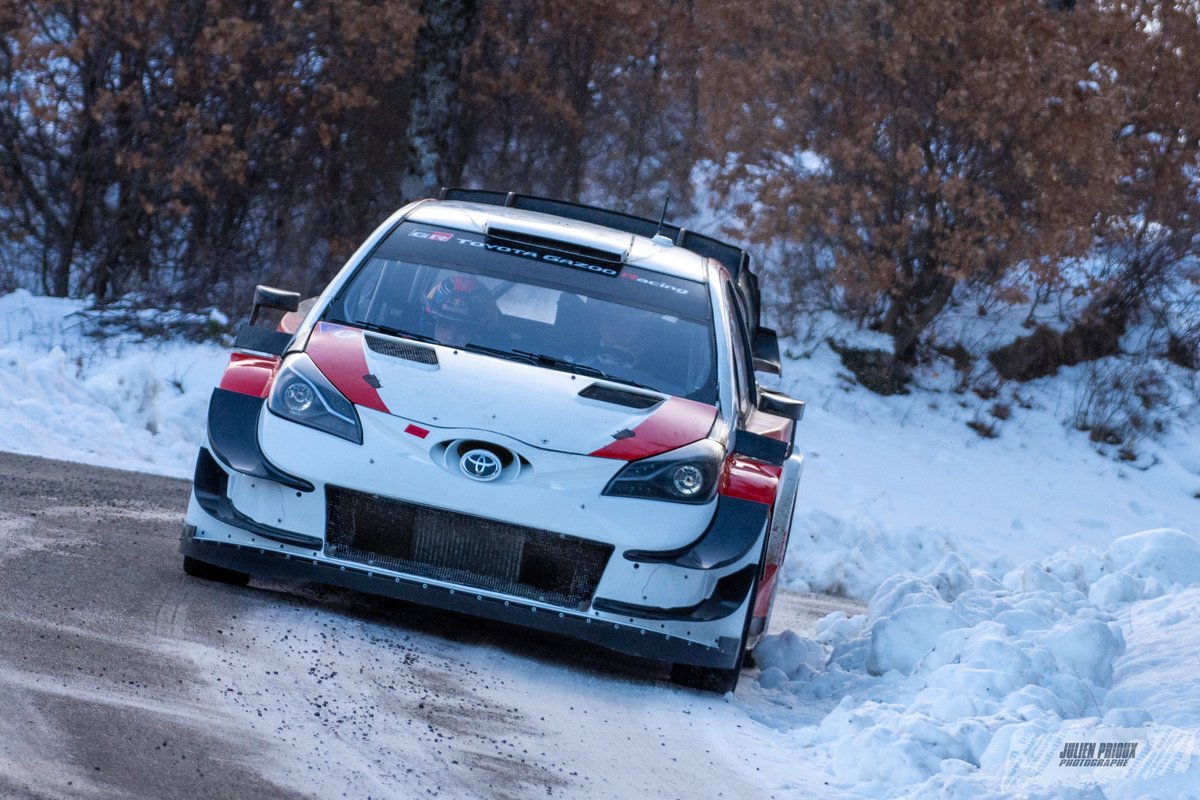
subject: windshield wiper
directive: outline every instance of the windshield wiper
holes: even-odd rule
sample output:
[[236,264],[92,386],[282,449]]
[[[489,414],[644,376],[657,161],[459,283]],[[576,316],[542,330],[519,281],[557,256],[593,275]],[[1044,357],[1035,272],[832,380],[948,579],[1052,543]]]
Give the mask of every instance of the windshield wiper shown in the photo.
[[507,350],[471,343],[467,343],[462,349],[554,369],[624,384],[652,391],[659,391],[653,388],[629,379],[611,375],[595,367],[577,363],[567,359],[518,349]]
[[519,361],[524,363],[537,364],[537,360],[530,354],[520,351],[506,350],[473,343],[468,343],[461,346],[461,349],[482,354],[490,355],[509,360]]
[[352,322],[345,322],[344,324],[356,326],[370,331],[432,344],[442,344],[436,338],[426,335],[391,327],[386,325],[364,321],[356,321]]
[[518,349],[506,350],[473,343],[466,343],[462,349],[539,366],[548,367],[595,377],[606,377],[603,372],[590,366],[582,365],[563,359]]
[[537,365],[554,368],[579,374],[604,378],[609,377],[602,371],[592,366],[580,364],[563,358],[516,349],[513,349],[514,353],[525,357]]
[[658,391],[653,388],[629,379],[612,375],[592,366],[577,363],[570,360],[544,354],[539,354],[521,350],[514,350],[513,352],[531,358],[536,365],[559,369],[577,374],[603,379],[653,391]]

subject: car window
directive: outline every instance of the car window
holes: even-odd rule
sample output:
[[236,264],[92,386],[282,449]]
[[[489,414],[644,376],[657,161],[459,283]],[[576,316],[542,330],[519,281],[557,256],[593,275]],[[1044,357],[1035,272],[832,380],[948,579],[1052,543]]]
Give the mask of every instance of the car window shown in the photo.
[[749,350],[747,345],[746,330],[730,283],[724,283],[729,315],[729,326],[732,336],[731,343],[733,356],[736,388],[739,408],[739,420],[743,419],[753,405],[753,380],[749,367]]
[[553,324],[556,320],[558,303],[562,293],[546,291],[542,288],[518,283],[507,282],[506,286],[498,287],[496,301],[500,312],[508,316],[516,316],[545,323]]
[[[649,284],[557,266],[545,266],[501,253],[480,253],[477,248],[435,251],[440,257],[423,260],[398,258],[401,248],[381,249],[355,273],[326,311],[326,318],[428,338],[454,347],[471,345],[504,352],[525,351],[670,394],[709,403],[717,402],[711,317],[703,284],[671,278]],[[459,253],[462,262],[449,264],[444,252]],[[428,246],[428,241],[413,237],[416,243]]]

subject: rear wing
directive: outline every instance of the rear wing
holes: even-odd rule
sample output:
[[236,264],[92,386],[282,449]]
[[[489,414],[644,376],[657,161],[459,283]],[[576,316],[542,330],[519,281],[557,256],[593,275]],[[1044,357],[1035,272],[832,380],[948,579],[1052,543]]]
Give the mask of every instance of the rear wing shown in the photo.
[[672,239],[675,245],[702,256],[715,259],[729,271],[743,303],[747,318],[753,326],[751,337],[758,330],[760,323],[760,296],[758,278],[750,269],[750,257],[745,251],[735,246],[706,235],[693,232],[674,224],[648,219],[598,207],[522,194],[458,188],[442,188],[439,199],[493,205],[543,213],[598,225],[649,238],[659,233]]

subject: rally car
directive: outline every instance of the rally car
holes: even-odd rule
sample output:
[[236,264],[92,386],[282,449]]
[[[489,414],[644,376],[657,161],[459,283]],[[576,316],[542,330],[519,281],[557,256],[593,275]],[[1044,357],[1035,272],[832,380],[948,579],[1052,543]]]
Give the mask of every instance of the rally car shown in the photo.
[[754,371],[780,372],[776,334],[759,324],[759,286],[742,249],[664,222],[581,205],[510,193],[454,189],[400,209],[370,236],[316,300],[300,305],[299,294],[261,286],[209,408],[206,443],[199,452],[181,545],[187,574],[241,584],[251,576],[313,580],[559,633],[669,664],[676,683],[719,692],[733,691],[745,656],[765,630],[786,545],[803,461],[792,440],[804,403],[758,386]]

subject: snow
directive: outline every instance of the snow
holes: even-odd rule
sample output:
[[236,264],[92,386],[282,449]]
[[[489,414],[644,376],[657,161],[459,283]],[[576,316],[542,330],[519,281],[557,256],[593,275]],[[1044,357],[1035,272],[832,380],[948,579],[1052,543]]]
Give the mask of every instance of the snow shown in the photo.
[[[1200,540],[1177,530],[1156,530],[1120,538],[1102,553],[1082,548],[1021,565],[998,580],[950,555],[921,575],[888,578],[871,599],[866,615],[828,620],[811,640],[790,632],[766,637],[757,654],[763,669],[750,705],[769,699],[807,709],[842,698],[818,723],[796,729],[797,745],[822,751],[834,781],[866,796],[1008,796],[1012,787],[999,787],[1014,737],[1088,731],[1099,727],[1138,728],[1154,724],[1195,730],[1200,714],[1194,663],[1200,640],[1195,614],[1200,587]],[[1109,788],[1109,797],[1137,797],[1142,791],[1200,786],[1200,761],[1190,761],[1172,773]],[[1124,599],[1099,606],[1087,593],[1100,579],[1116,577],[1134,589]]]
[[33,296],[23,289],[0,297],[0,450],[182,477],[190,476],[203,434],[208,398],[228,359],[228,351],[214,344],[197,344],[181,341],[146,341],[128,334],[99,339],[88,335],[81,301]]
[[[831,613],[810,630],[783,630],[766,636],[735,695],[717,698],[476,644],[407,636],[390,623],[360,622],[341,628],[338,612],[280,605],[277,619],[243,620],[236,637],[288,630],[300,652],[337,653],[338,674],[313,683],[313,697],[338,696],[346,718],[375,703],[420,716],[379,671],[410,651],[426,675],[459,681],[481,673],[476,700],[484,707],[519,708],[523,728],[479,738],[481,752],[537,739],[555,773],[534,781],[525,794],[590,797],[672,793],[698,797],[1087,797],[1197,797],[1200,774],[1194,735],[1200,724],[1200,528],[1200,415],[1184,375],[1162,369],[1171,412],[1162,433],[1139,440],[1136,460],[1124,463],[1068,424],[1078,407],[1083,365],[984,398],[960,388],[950,363],[925,368],[911,394],[880,398],[855,386],[828,345],[790,341],[781,388],[809,403],[797,443],[807,458],[783,582],[789,590],[834,593],[868,601],[863,614]],[[0,297],[0,449],[187,478],[203,432],[208,396],[228,358],[222,346],[124,335],[90,338],[81,301],[44,298],[20,291]],[[239,674],[238,692],[263,701],[246,713],[284,749],[319,740],[325,771],[313,777],[313,791],[335,790],[357,775],[386,796],[391,778],[379,765],[413,750],[406,731],[370,729],[371,740],[329,736],[320,719],[289,719],[271,710],[268,671],[289,668],[277,647],[266,664],[249,649],[198,649],[190,656],[213,674]],[[1055,746],[1110,734],[1135,737],[1163,757],[1153,769],[1069,774],[1062,784],[1052,782]],[[453,785],[454,770],[433,764],[419,787]],[[983,439],[965,423],[987,421],[999,436]],[[989,414],[1000,401],[1012,408],[1008,420]]]
[[[1194,386],[1174,385],[1165,435],[1139,441],[1137,462],[1123,462],[1112,451],[1101,455],[1086,434],[1069,425],[1080,401],[1077,385],[1089,369],[1081,364],[1046,379],[1001,387],[999,395],[985,400],[971,391],[955,392],[958,379],[947,359],[922,375],[926,385],[906,395],[878,396],[856,387],[834,352],[822,342],[809,357],[789,360],[778,387],[808,403],[797,441],[806,458],[785,577],[792,589],[867,598],[890,575],[924,569],[952,550],[972,563],[999,574],[1022,562],[1076,546],[1102,548],[1118,536],[1150,528],[1172,527],[1192,531],[1200,509],[1200,413]],[[997,438],[983,439],[966,424],[981,419],[996,427]],[[999,402],[1008,406],[1012,417],[1001,421],[988,411]],[[785,342],[785,350],[802,351],[802,343]],[[854,346],[878,346],[880,342],[853,341]]]

